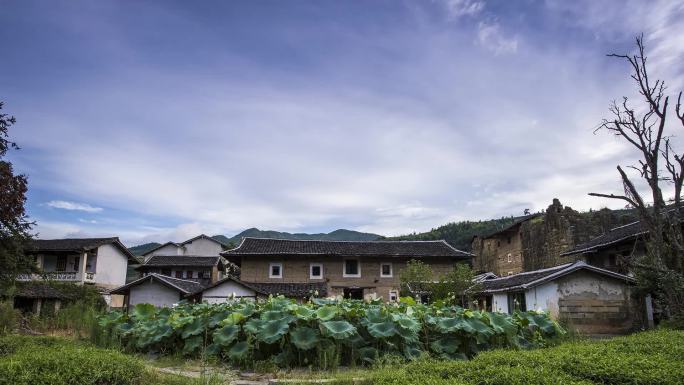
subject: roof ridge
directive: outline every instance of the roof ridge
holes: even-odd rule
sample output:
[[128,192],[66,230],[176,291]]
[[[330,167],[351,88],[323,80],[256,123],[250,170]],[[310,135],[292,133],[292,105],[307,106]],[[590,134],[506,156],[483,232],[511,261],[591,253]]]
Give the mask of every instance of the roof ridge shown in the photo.
[[530,271],[522,272],[515,274],[502,277],[494,278],[488,281],[503,280],[515,277],[543,272],[554,270],[561,270],[583,261],[578,261],[576,262],[572,262],[563,264],[548,268],[541,269]]
[[255,237],[243,237],[243,243],[245,239],[266,240],[280,241],[303,242],[320,242],[353,243],[401,243],[399,242],[408,243],[437,243],[442,242],[446,243],[446,240],[442,239],[438,240],[370,240],[364,241],[342,240],[335,240],[313,239],[295,239],[277,238]]

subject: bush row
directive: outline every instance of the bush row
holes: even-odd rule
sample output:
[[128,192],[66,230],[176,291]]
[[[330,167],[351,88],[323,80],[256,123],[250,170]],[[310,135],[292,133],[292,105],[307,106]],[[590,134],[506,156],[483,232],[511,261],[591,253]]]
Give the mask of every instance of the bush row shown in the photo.
[[[556,347],[525,351],[502,349],[482,353],[470,361],[453,361],[421,360],[399,367],[393,366],[364,373],[364,384],[392,385],[424,384],[429,385],[467,385],[471,384],[494,385],[544,385],[559,384],[672,385],[684,383],[684,331],[657,330],[609,340],[568,342]],[[351,379],[342,377],[332,384],[353,383]]]

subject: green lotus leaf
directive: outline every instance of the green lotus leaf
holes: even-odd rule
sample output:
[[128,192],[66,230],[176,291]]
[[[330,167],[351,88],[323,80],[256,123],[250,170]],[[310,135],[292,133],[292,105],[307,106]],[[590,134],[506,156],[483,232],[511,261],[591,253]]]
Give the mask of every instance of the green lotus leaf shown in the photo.
[[316,310],[316,316],[319,320],[324,321],[328,321],[333,319],[338,313],[338,308],[334,306],[322,306]]
[[203,340],[202,336],[197,335],[199,336],[193,336],[189,338],[185,338],[185,342],[183,347],[183,351],[182,351],[184,355],[190,355],[194,353],[199,350],[200,347],[202,346]]
[[443,353],[452,354],[458,351],[459,346],[461,345],[461,341],[455,337],[442,337],[430,343],[430,348],[437,353]]
[[164,339],[165,338],[171,336],[173,333],[173,328],[172,328],[167,324],[161,324],[154,328],[155,329],[151,331],[152,339],[152,343],[157,343]]
[[315,311],[305,306],[300,306],[296,308],[294,312],[296,317],[301,320],[309,321],[310,320],[316,315]]
[[150,304],[136,304],[131,313],[132,317],[136,319],[136,321],[147,320],[153,317],[156,312],[156,310],[154,306]]
[[318,344],[319,340],[319,334],[317,330],[309,327],[298,327],[290,332],[290,341],[299,349],[304,350],[308,350],[314,347]]
[[246,322],[244,326],[244,330],[252,334],[256,334],[263,326],[266,321],[264,321],[260,319],[251,319]]
[[470,318],[464,319],[464,322],[473,330],[476,337],[478,343],[482,344],[487,342],[491,336],[495,334],[494,330],[488,325],[478,319],[473,317],[474,318]]
[[228,351],[228,355],[231,359],[236,360],[240,360],[246,358],[249,352],[249,345],[247,341],[240,341],[231,347]]
[[515,325],[510,317],[504,314],[500,313],[489,313],[488,316],[490,324],[495,332],[500,334],[504,334],[509,337],[517,334],[518,329],[517,325]]
[[404,350],[404,355],[406,359],[411,360],[416,360],[420,358],[425,354],[420,348],[413,346],[406,346]]
[[221,311],[217,313],[216,313],[209,317],[208,324],[209,328],[213,328],[217,326],[228,316],[229,312],[227,311]]
[[397,334],[401,336],[406,342],[415,342],[419,340],[419,336],[418,333],[411,330],[402,328],[400,327],[401,328],[397,328]]
[[219,324],[220,326],[237,325],[241,323],[245,318],[245,317],[242,313],[238,312],[233,312],[228,315],[222,320],[221,320]]
[[285,315],[284,311],[268,310],[270,311],[266,311],[262,312],[260,317],[262,320],[269,321],[277,320],[282,319]]
[[351,336],[356,333],[356,328],[350,323],[346,321],[329,321],[325,322],[322,322],[318,325],[323,335],[331,337],[334,339],[343,339],[347,338]]
[[201,334],[205,329],[202,320],[199,318],[195,318],[192,322],[186,325],[183,329],[181,336],[185,339],[189,337]]
[[268,344],[274,343],[278,341],[288,332],[289,328],[289,324],[284,320],[275,320],[271,321],[266,321],[256,335],[258,340],[264,342]]
[[231,343],[237,339],[240,329],[240,327],[236,325],[229,325],[221,328],[217,330],[213,333],[213,341],[223,346],[227,346]]
[[371,364],[378,358],[379,354],[377,349],[372,347],[363,347],[358,350],[359,357],[363,363],[364,362]]
[[436,322],[436,326],[439,331],[443,333],[447,333],[459,331],[463,331],[469,334],[475,332],[471,325],[466,322],[463,318],[459,317],[440,317]]
[[395,317],[393,317],[398,324],[401,328],[410,330],[414,332],[416,332],[420,331],[421,327],[421,325],[418,321],[411,317],[399,314]]
[[249,302],[250,303],[244,303],[239,305],[236,309],[237,313],[238,312],[247,318],[248,317],[252,316],[256,311],[255,305],[253,303]]
[[210,356],[214,356],[218,355],[221,351],[222,350],[222,346],[221,345],[216,343],[212,343],[207,346],[205,350],[205,353]]
[[386,322],[369,324],[367,327],[368,332],[375,338],[388,338],[393,336],[397,334],[397,330],[395,324],[391,322]]
[[382,313],[381,308],[372,308],[367,310],[366,310],[364,319],[362,321],[364,325],[375,323],[382,323],[388,321],[388,317]]

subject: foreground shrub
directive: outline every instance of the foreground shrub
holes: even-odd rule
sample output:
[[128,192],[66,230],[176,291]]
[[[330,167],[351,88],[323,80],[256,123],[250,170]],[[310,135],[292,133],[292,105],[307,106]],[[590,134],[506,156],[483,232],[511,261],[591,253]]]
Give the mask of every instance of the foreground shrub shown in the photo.
[[498,347],[523,348],[548,345],[549,341],[564,332],[545,313],[517,312],[513,315],[475,311],[447,305],[424,305],[412,303],[388,304],[381,302],[315,300],[306,304],[298,304],[281,296],[257,303],[246,301],[213,305],[205,304],[185,304],[172,309],[156,309],[150,305],[138,305],[127,314],[113,312],[100,318],[102,340],[119,341],[130,350],[145,352],[155,351],[163,353],[180,352],[188,356],[217,356],[225,360],[244,365],[255,362],[269,360],[281,367],[296,366],[313,366],[321,368],[333,368],[341,364],[374,364],[388,356],[398,357],[402,360],[412,360],[428,355],[445,359],[467,359],[480,351]]
[[[537,385],[566,384],[597,384],[634,385],[639,384],[670,385],[681,384],[684,377],[684,331],[651,331],[602,341],[590,341],[566,343],[561,346],[527,351],[504,349],[481,353],[470,361],[457,361],[419,360],[408,365],[367,372],[364,376],[366,384],[393,385],[424,384],[439,385],[475,384],[504,385],[528,384]],[[338,378],[333,385],[352,383],[349,378]]]
[[21,315],[19,311],[13,308],[12,302],[4,301],[0,301],[0,336],[13,332],[18,326]]
[[97,348],[73,341],[58,338],[9,336],[0,338],[0,384],[15,385],[79,385],[84,384],[132,385],[141,384],[146,375],[144,366],[140,360],[125,355],[115,351]]

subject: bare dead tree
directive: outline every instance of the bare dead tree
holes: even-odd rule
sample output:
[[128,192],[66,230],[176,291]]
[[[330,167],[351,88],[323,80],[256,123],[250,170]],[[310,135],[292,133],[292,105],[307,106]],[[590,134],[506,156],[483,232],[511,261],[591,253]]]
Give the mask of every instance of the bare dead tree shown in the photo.
[[[607,56],[626,60],[631,68],[631,75],[644,102],[639,108],[634,108],[627,97],[623,97],[621,102],[614,101],[609,108],[613,119],[604,119],[597,130],[605,130],[627,141],[641,155],[636,164],[627,167],[637,171],[641,179],[648,187],[648,196],[642,195],[637,187],[638,178],[633,180],[621,165],[616,166],[623,186],[623,194],[592,193],[588,195],[621,200],[636,209],[642,224],[649,234],[649,240],[647,245],[649,260],[641,262],[641,267],[648,268],[666,274],[672,269],[678,274],[682,272],[682,260],[684,256],[684,238],[681,219],[682,189],[684,182],[684,153],[675,151],[672,136],[665,133],[668,117],[670,100],[663,80],[650,78],[647,68],[647,59],[642,35],[636,38],[637,52],[632,55],[611,54]],[[682,92],[679,92],[675,109],[676,116],[684,129],[684,112],[682,108]],[[666,200],[663,191],[664,185],[672,185],[672,196]],[[664,163],[664,171],[660,166]]]

